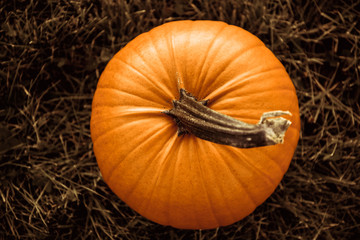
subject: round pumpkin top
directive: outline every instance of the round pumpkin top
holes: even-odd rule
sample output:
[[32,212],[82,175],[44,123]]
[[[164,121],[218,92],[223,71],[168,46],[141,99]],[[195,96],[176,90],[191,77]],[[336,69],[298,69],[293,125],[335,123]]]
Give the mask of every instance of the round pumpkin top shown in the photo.
[[[91,121],[91,135],[95,154],[100,170],[105,181],[115,194],[136,211],[145,217],[160,224],[187,229],[207,229],[231,224],[245,217],[268,198],[278,185],[288,168],[298,141],[300,126],[298,102],[294,87],[282,64],[259,39],[242,28],[215,21],[177,21],[164,24],[138,36],[130,42],[111,59],[101,76],[93,99]],[[278,110],[289,111],[292,115],[283,116],[292,123],[287,130],[282,144],[249,148],[239,148],[207,141],[188,133],[178,136],[178,126],[173,118],[162,112],[173,109],[173,100],[180,99],[180,89],[184,89],[199,100],[208,100],[207,107],[213,110],[249,124],[256,124],[264,113]]]

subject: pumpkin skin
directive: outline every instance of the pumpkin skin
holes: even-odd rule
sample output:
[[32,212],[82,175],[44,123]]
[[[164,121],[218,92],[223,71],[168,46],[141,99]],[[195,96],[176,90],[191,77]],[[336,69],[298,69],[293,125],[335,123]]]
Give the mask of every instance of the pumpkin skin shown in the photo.
[[[130,42],[112,58],[101,75],[92,103],[91,128],[91,136],[95,155],[104,180],[116,195],[142,216],[158,223],[184,229],[208,229],[231,224],[247,216],[270,196],[278,185],[289,166],[299,138],[300,124],[298,102],[295,89],[283,66],[272,53],[258,38],[241,28],[216,21],[178,21],[164,24],[138,36]],[[161,112],[172,108],[172,100],[178,99],[180,86],[199,99],[209,99],[208,106],[214,110],[245,122],[255,124],[263,113],[276,110],[286,110],[291,112],[293,116],[283,116],[292,122],[285,135],[284,143],[271,146],[244,149],[214,143],[200,139],[190,134],[177,136],[177,126],[173,119]]]

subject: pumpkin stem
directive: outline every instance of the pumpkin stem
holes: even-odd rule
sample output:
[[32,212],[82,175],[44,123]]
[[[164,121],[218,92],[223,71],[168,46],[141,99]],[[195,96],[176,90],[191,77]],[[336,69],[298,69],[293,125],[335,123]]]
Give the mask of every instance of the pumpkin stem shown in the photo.
[[273,145],[283,143],[285,134],[292,121],[278,116],[285,115],[291,115],[290,111],[276,111],[266,112],[261,116],[260,121],[256,124],[250,124],[220,113],[213,110],[206,106],[208,101],[206,100],[199,101],[184,89],[180,88],[180,100],[173,100],[173,108],[162,112],[173,117],[178,127],[178,136],[189,133],[202,139],[216,143],[242,148],[249,148]]

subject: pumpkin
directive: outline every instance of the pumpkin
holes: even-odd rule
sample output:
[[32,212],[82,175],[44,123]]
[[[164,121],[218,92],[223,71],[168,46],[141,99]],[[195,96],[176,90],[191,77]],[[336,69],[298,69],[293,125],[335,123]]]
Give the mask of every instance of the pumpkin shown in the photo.
[[[298,102],[294,86],[284,67],[269,49],[255,36],[241,28],[216,21],[177,21],[164,24],[138,36],[130,42],[109,61],[99,80],[93,99],[90,127],[94,153],[104,180],[115,194],[139,214],[157,223],[184,229],[208,229],[231,224],[247,216],[273,193],[287,170],[298,142],[300,127]],[[262,136],[279,131],[278,140],[268,141]],[[187,108],[192,114],[183,113]],[[264,139],[257,145],[258,138]],[[246,140],[254,143],[245,145]]]

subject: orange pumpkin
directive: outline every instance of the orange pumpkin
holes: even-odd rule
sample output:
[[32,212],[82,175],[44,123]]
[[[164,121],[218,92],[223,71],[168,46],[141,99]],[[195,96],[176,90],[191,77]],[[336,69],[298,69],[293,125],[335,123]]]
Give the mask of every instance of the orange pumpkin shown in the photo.
[[[238,27],[215,21],[178,21],[164,24],[140,35],[130,42],[111,59],[101,76],[93,99],[91,121],[91,134],[96,158],[101,172],[105,181],[114,192],[133,209],[145,217],[160,224],[187,229],[207,229],[231,224],[245,217],[268,198],[278,185],[288,168],[298,142],[300,126],[298,102],[294,87],[283,66],[272,53],[257,37]],[[264,113],[278,110],[285,111],[274,115],[269,114],[268,118],[289,112],[281,121],[287,119],[286,133],[280,143],[268,146],[236,147],[204,140],[185,126],[185,134],[178,134],[180,120],[168,113],[179,104],[181,90],[191,98],[212,111],[228,116],[229,120],[236,119],[250,126],[258,126],[259,120]],[[194,124],[206,120],[193,120]]]

